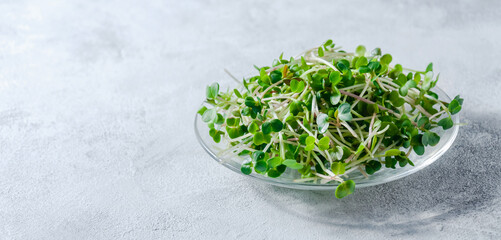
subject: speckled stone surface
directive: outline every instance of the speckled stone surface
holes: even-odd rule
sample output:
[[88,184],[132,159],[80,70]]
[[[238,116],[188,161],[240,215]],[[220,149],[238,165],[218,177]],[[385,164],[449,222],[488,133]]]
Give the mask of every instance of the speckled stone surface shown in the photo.
[[[501,1],[318,1],[310,3],[303,1],[85,1],[9,0],[0,3],[0,239],[405,239],[501,239],[501,233],[501,84]],[[193,130],[193,118],[205,90],[205,85],[217,81],[226,86],[232,83],[222,70],[227,68],[240,77],[252,71],[252,65],[267,65],[282,52],[290,57],[329,38],[350,50],[363,43],[368,48],[380,47],[393,55],[394,61],[415,68],[424,68],[431,60],[441,75],[439,86],[451,95],[461,94],[466,100],[461,116],[463,123],[457,140],[449,151],[435,163],[411,176],[379,186],[361,189],[341,201],[335,199],[333,192],[316,192],[285,189],[259,183],[229,171],[212,160],[197,143]]]

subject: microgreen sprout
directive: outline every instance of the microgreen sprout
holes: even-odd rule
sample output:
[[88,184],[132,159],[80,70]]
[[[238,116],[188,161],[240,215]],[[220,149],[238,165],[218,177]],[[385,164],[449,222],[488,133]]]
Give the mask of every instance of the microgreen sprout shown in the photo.
[[206,88],[206,104],[198,112],[210,129],[209,134],[215,142],[225,141],[229,147],[220,153],[248,157],[241,167],[242,174],[258,173],[273,178],[280,177],[288,168],[301,174],[302,181],[328,183],[334,181],[340,182],[334,195],[340,199],[354,192],[355,182],[347,177],[349,172],[359,171],[366,176],[374,174],[382,168],[396,168],[414,164],[408,157],[413,150],[417,155],[423,155],[427,147],[437,145],[441,139],[435,128],[450,129],[455,124],[450,117],[461,110],[463,101],[458,95],[450,103],[439,100],[437,94],[431,91],[436,84],[439,76],[434,74],[431,62],[424,71],[406,69],[399,64],[391,65],[393,58],[390,54],[382,54],[379,47],[370,52],[363,46],[358,46],[354,53],[346,52],[335,46],[331,39],[318,47],[307,51],[300,56],[287,60],[281,55],[271,66],[257,67],[258,72],[255,76],[243,79],[241,90],[236,89],[221,93],[217,82]]

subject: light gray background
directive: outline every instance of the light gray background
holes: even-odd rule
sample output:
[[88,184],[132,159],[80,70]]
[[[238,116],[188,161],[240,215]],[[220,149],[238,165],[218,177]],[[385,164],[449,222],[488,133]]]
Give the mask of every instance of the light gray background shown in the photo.
[[[5,0],[0,2],[0,239],[337,239],[501,239],[501,138],[501,59],[501,1],[272,1],[78,1]],[[240,77],[252,71],[252,64],[267,65],[283,51],[286,56],[294,55],[309,47],[318,45],[329,38],[350,50],[362,43],[370,49],[377,47],[393,54],[394,61],[410,67],[423,69],[431,60],[442,75],[438,85],[451,95],[460,94],[466,99],[461,120],[466,123],[452,148],[438,161],[422,171],[400,180],[371,188],[361,189],[346,199],[336,201],[333,192],[313,192],[284,189],[251,181],[220,166],[205,153],[196,141],[192,125],[195,112],[202,101],[206,85],[218,80],[224,87],[232,83],[222,70],[227,68]]]

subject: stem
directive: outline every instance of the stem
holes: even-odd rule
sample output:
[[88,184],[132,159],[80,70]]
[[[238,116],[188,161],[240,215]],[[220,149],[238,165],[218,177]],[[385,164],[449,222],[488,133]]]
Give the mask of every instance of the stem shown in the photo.
[[369,104],[375,104],[377,105],[379,109],[387,111],[395,115],[397,115],[397,117],[401,117],[399,115],[392,110],[375,103],[375,102],[372,101],[361,97],[352,93],[344,91],[345,90],[339,90],[341,94],[352,97],[359,100]]

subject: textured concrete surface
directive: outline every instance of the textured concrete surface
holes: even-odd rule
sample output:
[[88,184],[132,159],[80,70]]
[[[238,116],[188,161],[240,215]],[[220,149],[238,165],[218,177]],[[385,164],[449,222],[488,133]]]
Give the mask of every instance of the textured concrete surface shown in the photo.
[[[0,3],[0,239],[337,239],[501,239],[501,233],[501,96],[501,59],[501,1],[317,1],[309,3],[305,1],[83,1],[8,0]],[[203,97],[205,85],[218,80],[223,86],[232,83],[222,70],[228,67],[237,77],[252,72],[252,64],[267,65],[283,51],[288,57],[329,38],[350,50],[360,43],[392,53],[395,61],[416,68],[424,68],[431,60],[441,75],[439,86],[452,95],[460,94],[466,99],[462,119],[466,123],[453,147],[438,161],[422,171],[400,180],[379,186],[362,189],[342,201],[336,200],[332,192],[314,192],[283,189],[251,181],[220,166],[207,155],[197,143],[192,128],[194,114]]]

